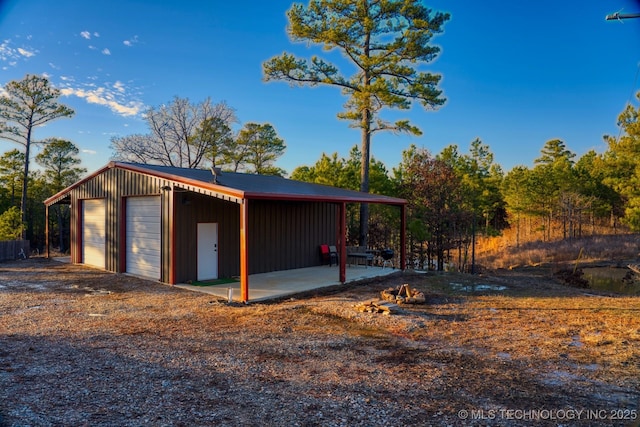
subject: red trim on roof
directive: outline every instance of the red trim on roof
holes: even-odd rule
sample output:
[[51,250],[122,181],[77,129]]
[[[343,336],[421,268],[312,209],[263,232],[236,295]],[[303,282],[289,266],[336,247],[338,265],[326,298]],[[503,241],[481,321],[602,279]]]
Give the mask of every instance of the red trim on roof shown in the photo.
[[84,183],[107,170],[113,166],[114,162],[110,162],[110,163],[98,170],[82,179],[45,200],[43,203],[48,206],[54,204],[66,196],[71,190]]
[[282,193],[251,193],[245,192],[245,199],[262,200],[273,200],[271,199],[294,201],[307,201],[311,202],[330,201],[342,203],[376,203],[392,205],[403,205],[407,204],[407,200],[368,193],[362,193],[364,197],[352,196],[327,196],[305,195]]

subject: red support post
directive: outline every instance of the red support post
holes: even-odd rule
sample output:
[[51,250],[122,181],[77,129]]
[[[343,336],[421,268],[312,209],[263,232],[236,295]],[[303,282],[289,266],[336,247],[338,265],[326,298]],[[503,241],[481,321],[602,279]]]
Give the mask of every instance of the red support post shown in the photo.
[[126,270],[126,263],[127,259],[126,254],[126,235],[127,231],[126,227],[127,221],[127,198],[123,196],[119,199],[120,208],[119,223],[117,224],[119,237],[118,238],[118,265],[116,271],[119,273],[124,273]]
[[339,238],[338,242],[339,260],[339,279],[341,283],[346,283],[346,260],[347,256],[346,251],[346,203],[342,202],[340,205],[339,214]]
[[49,205],[46,205],[45,214],[45,255],[48,260],[50,258],[49,243],[50,245],[49,238]]
[[72,263],[80,263],[84,262],[83,257],[83,210],[84,200],[78,200],[76,208],[75,229],[75,243],[72,247],[71,254],[71,259]]
[[176,284],[177,255],[176,244],[176,233],[175,220],[176,212],[174,191],[169,191],[168,193],[167,210],[169,218],[168,219],[168,225],[169,229],[168,234],[170,240],[168,247],[170,248],[169,261],[169,283],[173,285]]
[[243,199],[240,205],[240,276],[241,298],[242,302],[247,302],[249,299],[249,290],[248,267],[248,246],[247,242],[248,234],[248,199]]
[[401,226],[400,256],[401,270],[406,270],[406,206],[404,203],[401,207],[401,215],[400,219],[401,221],[400,228]]

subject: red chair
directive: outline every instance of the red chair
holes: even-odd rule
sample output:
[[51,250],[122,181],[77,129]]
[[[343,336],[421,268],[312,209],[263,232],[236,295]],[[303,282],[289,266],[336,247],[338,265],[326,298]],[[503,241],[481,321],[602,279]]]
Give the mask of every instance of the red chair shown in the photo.
[[323,245],[320,245],[320,251],[321,263],[322,265],[329,264],[330,264],[331,261],[329,249],[329,246],[325,244],[321,244]]

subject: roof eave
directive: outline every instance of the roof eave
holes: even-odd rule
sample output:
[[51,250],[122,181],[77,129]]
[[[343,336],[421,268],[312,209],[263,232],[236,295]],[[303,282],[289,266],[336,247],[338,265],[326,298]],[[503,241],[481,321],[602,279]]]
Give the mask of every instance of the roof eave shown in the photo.
[[117,168],[127,170],[134,172],[166,179],[175,183],[193,186],[220,193],[234,198],[241,199],[246,198],[243,191],[226,187],[219,185],[182,177],[175,175],[157,171],[151,171],[148,169],[129,164],[112,161],[105,166],[99,169],[77,182],[55,194],[44,201],[45,206],[50,206],[65,198],[73,189],[77,187],[110,169]]
[[247,199],[260,200],[280,200],[297,201],[318,202],[353,203],[369,203],[393,205],[401,206],[409,203],[404,199],[395,198],[387,196],[379,196],[366,193],[368,195],[360,197],[356,195],[352,196],[331,196],[311,195],[289,194],[277,193],[279,194],[246,192],[244,197]]
[[43,203],[47,206],[50,206],[58,202],[66,197],[69,192],[75,188],[79,186],[98,175],[111,168],[115,166],[115,162],[110,162],[108,164],[92,173],[93,174],[88,175],[79,181],[73,184],[50,197],[45,199]]
[[112,161],[103,167],[45,200],[44,205],[50,206],[63,200],[75,188],[103,173],[109,169],[118,168],[142,174],[163,178],[174,183],[200,188],[241,200],[245,199],[262,200],[277,200],[344,203],[370,203],[402,206],[407,204],[407,200],[393,197],[363,193],[362,197],[357,194],[349,195],[312,195],[285,193],[272,193],[248,192],[216,184],[183,177],[126,163]]

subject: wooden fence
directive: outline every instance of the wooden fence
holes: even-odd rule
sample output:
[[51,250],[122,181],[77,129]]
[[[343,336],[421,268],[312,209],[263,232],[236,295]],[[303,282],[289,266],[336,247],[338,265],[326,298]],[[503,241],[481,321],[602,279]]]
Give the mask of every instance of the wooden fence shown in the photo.
[[11,260],[24,259],[29,258],[30,250],[30,242],[27,240],[15,240],[11,241],[0,241],[0,262],[5,261]]

